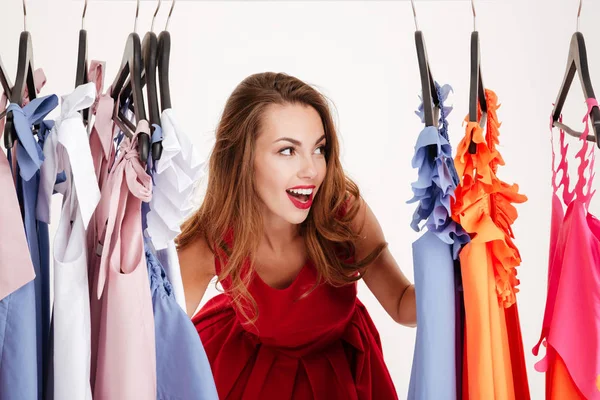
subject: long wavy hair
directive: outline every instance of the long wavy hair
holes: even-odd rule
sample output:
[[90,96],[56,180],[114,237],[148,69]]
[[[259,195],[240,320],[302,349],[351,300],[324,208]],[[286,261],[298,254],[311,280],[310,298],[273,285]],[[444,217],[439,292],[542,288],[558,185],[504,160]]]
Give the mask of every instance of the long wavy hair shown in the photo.
[[[263,230],[259,199],[255,186],[253,164],[256,140],[266,109],[271,105],[299,104],[313,107],[318,113],[322,121],[326,138],[325,156],[326,162],[326,175],[305,221],[300,224],[299,231],[305,241],[309,258],[316,267],[317,281],[307,294],[323,281],[338,287],[360,280],[365,271],[365,267],[378,257],[388,244],[383,242],[362,260],[355,260],[355,243],[358,238],[358,232],[350,226],[358,211],[359,201],[348,201],[360,198],[359,187],[344,173],[339,157],[339,145],[336,131],[327,99],[314,88],[298,79],[283,73],[265,72],[249,76],[238,85],[228,99],[216,131],[216,142],[210,156],[206,195],[200,207],[182,226],[182,231],[176,241],[179,250],[200,237],[204,238],[220,261],[221,269],[218,274],[218,282],[229,280],[227,293],[249,323],[259,318],[257,306],[248,289],[254,270],[255,256]],[[234,231],[235,240],[231,243],[225,236]]]

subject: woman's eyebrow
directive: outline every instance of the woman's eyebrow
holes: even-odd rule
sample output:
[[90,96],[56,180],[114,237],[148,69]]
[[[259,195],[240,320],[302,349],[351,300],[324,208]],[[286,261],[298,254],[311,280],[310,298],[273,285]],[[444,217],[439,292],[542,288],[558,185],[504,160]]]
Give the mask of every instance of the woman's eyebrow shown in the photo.
[[[287,137],[282,137],[272,142],[275,143],[281,141],[287,141],[295,145],[300,146],[303,144],[299,141],[295,139]],[[317,144],[327,136],[324,134],[315,142],[315,146]]]

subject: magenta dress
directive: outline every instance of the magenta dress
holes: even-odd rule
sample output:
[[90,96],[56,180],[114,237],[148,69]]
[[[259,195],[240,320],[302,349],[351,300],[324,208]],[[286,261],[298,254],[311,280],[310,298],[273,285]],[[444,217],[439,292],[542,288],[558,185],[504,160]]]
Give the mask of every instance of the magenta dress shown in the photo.
[[585,141],[589,128],[587,121],[591,108],[598,105],[595,99],[587,99],[588,109],[584,118],[586,126],[579,144],[572,139],[570,144],[579,149],[575,156],[578,163],[576,184],[569,190],[570,179],[568,171],[567,152],[569,144],[565,144],[565,133],[560,130],[560,152],[558,165],[555,166],[555,155],[553,149],[553,188],[547,299],[541,336],[533,352],[537,356],[541,342],[547,347],[545,357],[534,366],[538,372],[546,372],[546,399],[600,399],[600,221],[589,212],[589,205],[595,191],[591,187],[594,175],[595,144]]

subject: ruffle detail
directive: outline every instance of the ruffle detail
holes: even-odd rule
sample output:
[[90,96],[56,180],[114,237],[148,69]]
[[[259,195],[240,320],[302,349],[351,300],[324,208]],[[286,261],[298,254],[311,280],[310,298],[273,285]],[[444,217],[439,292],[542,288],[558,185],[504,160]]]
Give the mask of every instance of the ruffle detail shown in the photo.
[[[448,99],[449,93],[453,91],[452,87],[448,84],[441,86],[436,82],[435,83],[436,89],[440,103],[439,133],[446,139],[449,140],[448,131],[448,122],[447,117],[453,109],[453,107],[443,103]],[[425,123],[424,104],[422,97],[423,96],[419,96],[421,103],[415,113],[421,119],[422,123]]]
[[[503,307],[509,307],[516,302],[517,286],[519,282],[516,268],[521,262],[520,254],[513,241],[514,237],[511,227],[519,214],[513,204],[526,202],[528,197],[518,192],[518,184],[509,185],[498,178],[496,174],[499,166],[505,163],[496,147],[499,143],[499,128],[501,124],[498,120],[496,111],[499,107],[496,94],[487,88],[485,92],[488,109],[487,118],[487,135],[484,136],[483,130],[477,122],[470,122],[467,117],[465,121],[467,123],[465,135],[458,146],[455,165],[461,181],[455,192],[452,204],[452,218],[471,234],[471,242],[489,243],[493,262],[497,295]],[[476,154],[469,154],[469,148],[471,137],[476,146]]]
[[153,197],[150,203],[150,211],[147,216],[148,232],[156,249],[159,250],[167,248],[169,243],[181,232],[180,225],[190,214],[195,208],[193,195],[197,183],[205,174],[205,160],[201,158],[185,133],[180,127],[172,109],[163,110],[161,120],[163,137],[162,142],[163,152],[161,158],[154,166],[155,170],[153,177],[155,185],[153,189]]
[[[459,182],[459,178],[454,165],[451,146],[448,140],[448,125],[447,116],[452,111],[452,107],[443,105],[452,89],[449,85],[440,86],[436,82],[436,87],[440,101],[440,112],[439,129],[435,127],[425,127],[420,133],[415,146],[415,154],[412,160],[412,167],[418,169],[418,179],[412,184],[413,198],[407,203],[419,203],[413,215],[411,226],[415,231],[419,232],[425,227],[442,241],[452,246],[453,259],[457,259],[459,252],[463,245],[469,242],[470,238],[464,229],[451,218],[451,199]],[[424,123],[423,99],[416,113]],[[426,222],[420,226],[421,221]]]
[[[173,291],[172,287],[162,266],[153,251],[152,244],[149,238],[145,237],[144,240],[144,248],[150,284],[151,292],[159,291],[160,294],[166,296],[171,296]],[[161,292],[161,287],[164,289]]]

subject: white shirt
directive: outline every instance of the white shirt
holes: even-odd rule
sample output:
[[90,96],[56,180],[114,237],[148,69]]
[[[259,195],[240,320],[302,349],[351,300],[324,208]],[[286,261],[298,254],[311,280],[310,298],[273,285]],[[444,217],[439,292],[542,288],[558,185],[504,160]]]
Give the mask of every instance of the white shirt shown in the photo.
[[[92,215],[100,199],[100,193],[97,183],[86,129],[78,111],[93,105],[96,95],[95,84],[90,82],[75,89],[73,93],[62,98],[61,112],[44,144],[44,162],[42,166],[37,212],[39,220],[50,223],[50,200],[53,190],[63,194],[62,210],[54,242],[53,254],[54,266],[53,354],[54,398],[64,400],[91,400],[90,375],[91,350],[89,290],[86,245],[86,229]],[[56,174],[65,171],[66,182],[55,186]]]
[[174,291],[176,300],[183,310],[186,310],[182,279],[174,243],[174,239],[180,232],[180,225],[190,214],[193,210],[192,197],[194,193],[195,183],[201,179],[204,174],[204,162],[197,153],[192,143],[179,125],[172,109],[165,109],[161,116],[161,126],[163,135],[161,159],[157,161],[154,179],[155,185],[147,218],[148,226],[148,233],[156,250],[168,249],[168,264],[165,269]]

